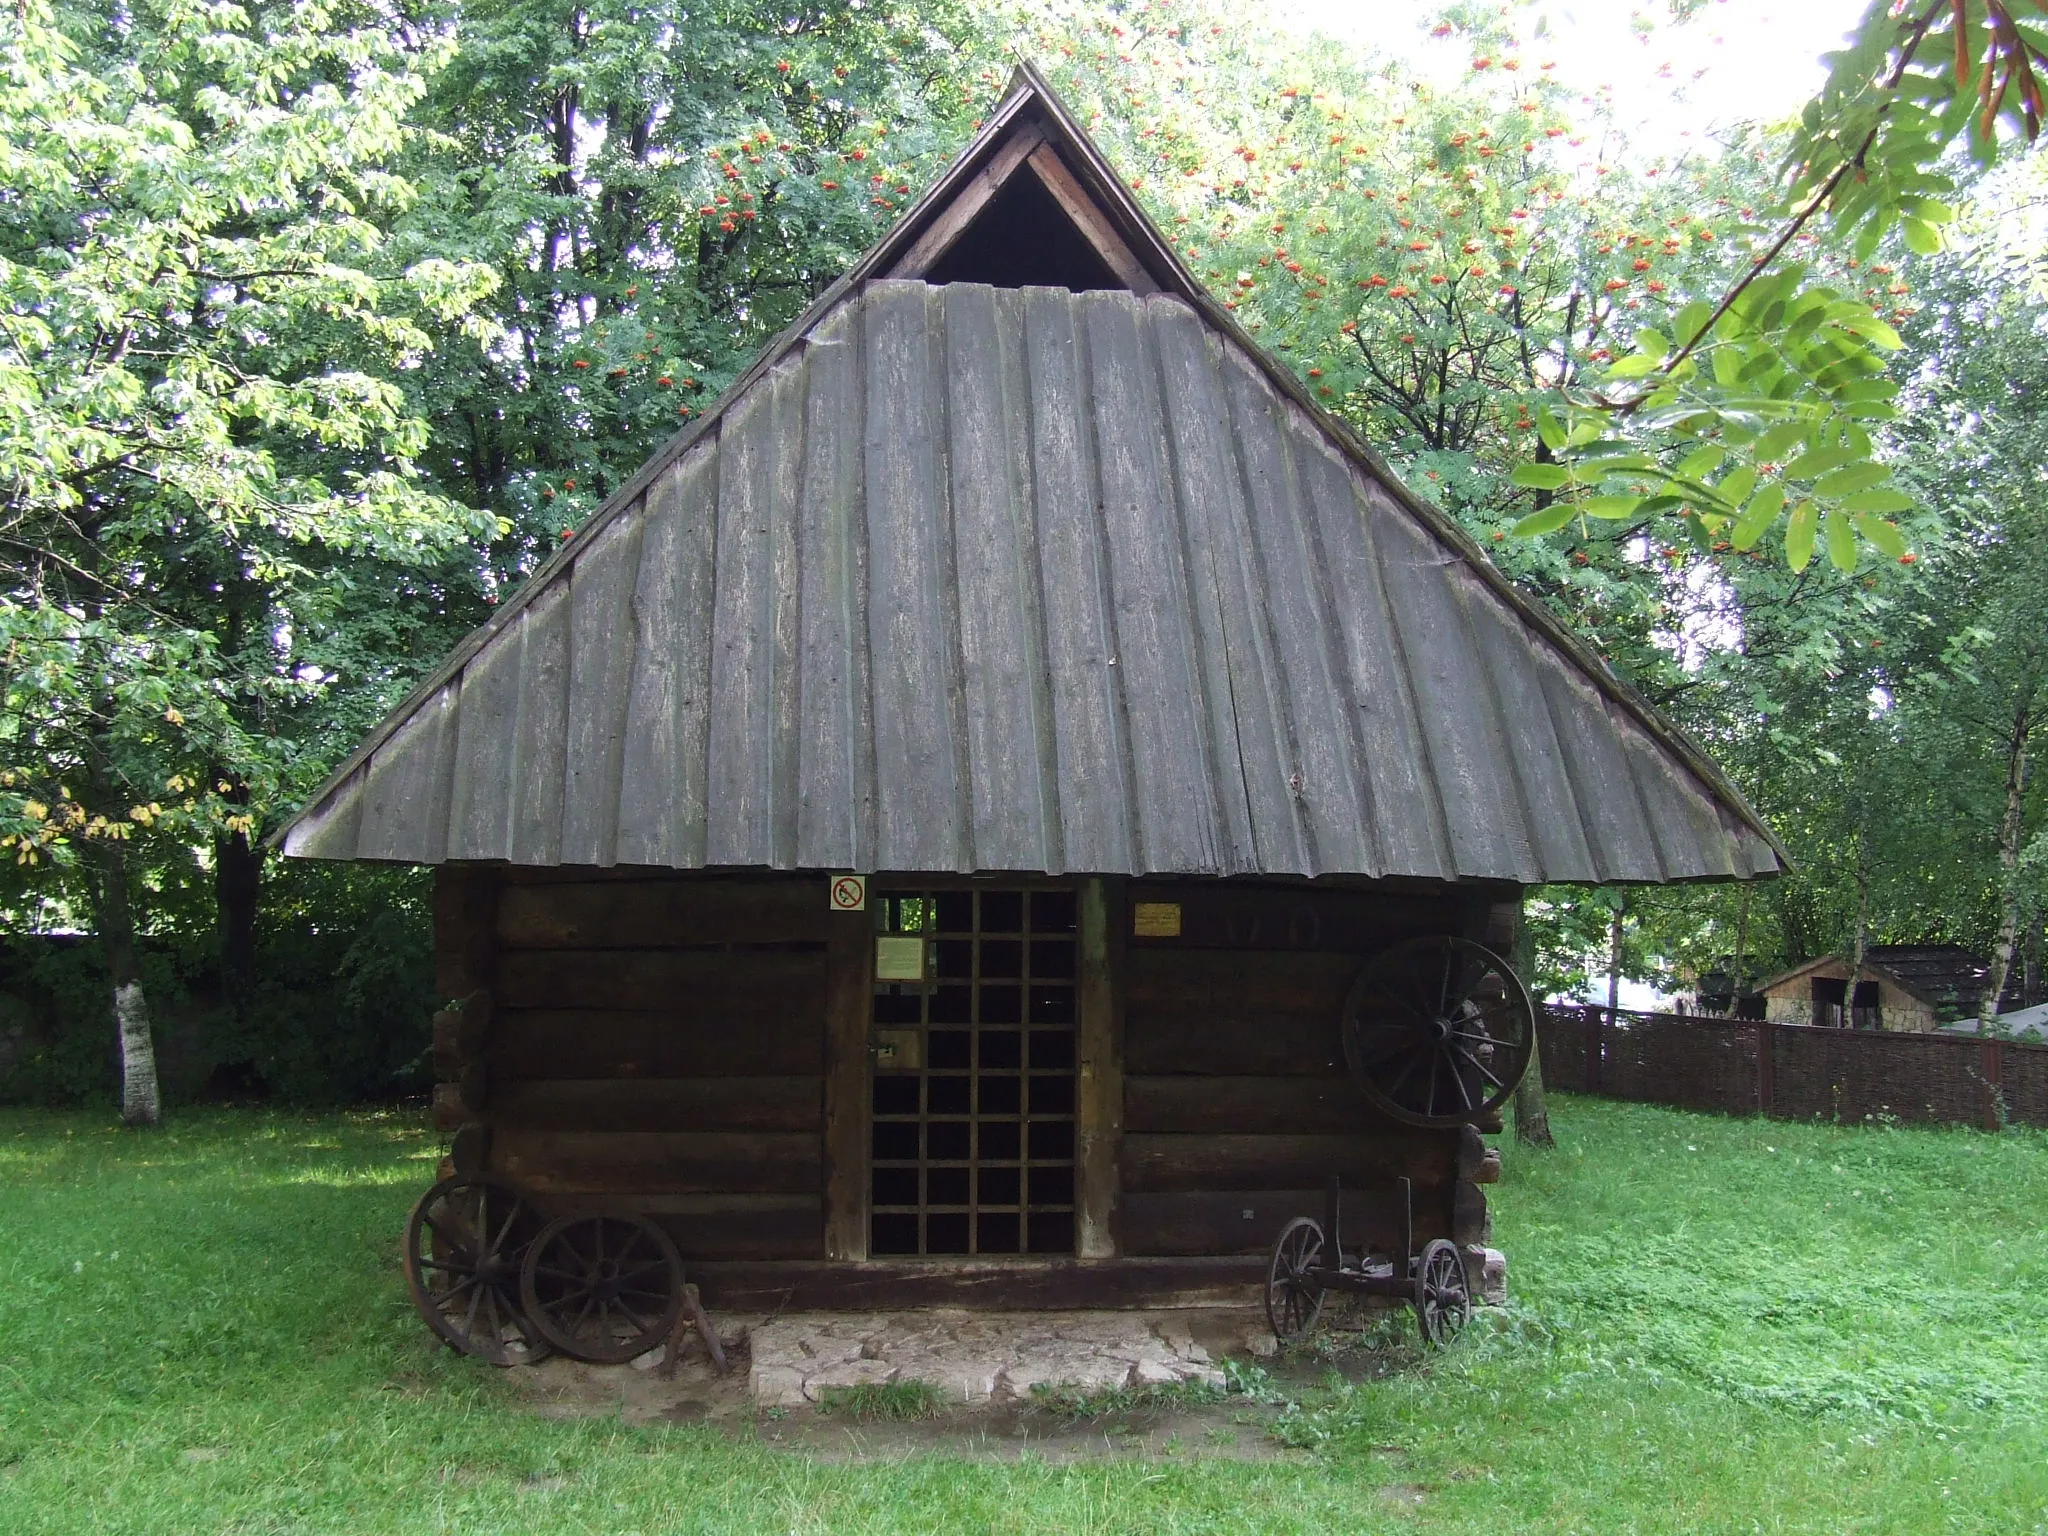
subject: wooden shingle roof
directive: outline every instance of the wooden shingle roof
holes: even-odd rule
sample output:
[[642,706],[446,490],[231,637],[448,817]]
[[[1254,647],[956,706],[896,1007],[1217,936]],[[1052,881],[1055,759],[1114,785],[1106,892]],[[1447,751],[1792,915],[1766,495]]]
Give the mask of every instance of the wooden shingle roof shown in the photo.
[[[1416,499],[1200,290],[1036,75],[1026,72],[982,135],[926,199],[691,429],[662,451],[368,740],[281,835],[290,855],[408,861],[804,869],[1403,876],[1540,883],[1740,878],[1776,872],[1781,850],[1719,771],[1499,574],[1463,533]],[[1102,291],[921,281],[1009,175],[1039,175],[1118,280]]]

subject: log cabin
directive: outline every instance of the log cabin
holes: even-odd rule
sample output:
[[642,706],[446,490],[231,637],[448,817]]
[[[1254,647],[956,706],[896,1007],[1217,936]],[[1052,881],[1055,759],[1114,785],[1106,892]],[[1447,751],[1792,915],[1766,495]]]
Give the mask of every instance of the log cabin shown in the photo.
[[455,1167],[514,1179],[550,1210],[630,1209],[663,1224],[714,1306],[1106,1306],[1251,1299],[1276,1230],[1342,1177],[1350,1236],[1392,1243],[1405,1178],[1415,1238],[1485,1239],[1488,1113],[1417,1126],[1377,1112],[1348,1069],[1340,1021],[1362,967],[1404,941],[1456,935],[1506,950],[1530,885],[1746,879],[1774,874],[1783,850],[1723,774],[1389,469],[1205,292],[1043,80],[1027,67],[951,170],[708,411],[657,454],[374,732],[278,836],[287,856],[433,865],[439,986],[437,1109]]

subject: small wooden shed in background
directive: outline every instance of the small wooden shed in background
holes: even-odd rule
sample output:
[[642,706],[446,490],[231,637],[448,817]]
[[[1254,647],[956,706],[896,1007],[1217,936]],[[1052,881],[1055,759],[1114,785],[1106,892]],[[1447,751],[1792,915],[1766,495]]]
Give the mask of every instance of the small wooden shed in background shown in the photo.
[[1868,958],[1856,972],[1853,1001],[1850,994],[1851,961],[1840,956],[1825,956],[1804,963],[1761,984],[1758,989],[1764,999],[1766,1019],[1771,1022],[1890,1031],[1929,1031],[1940,1023],[1936,1001],[1883,964]]
[[657,1217],[714,1303],[1104,1305],[1247,1297],[1276,1229],[1342,1175],[1352,1235],[1388,1234],[1392,1181],[1413,1181],[1416,1239],[1483,1237],[1484,1125],[1420,1129],[1375,1115],[1346,1073],[1337,1018],[1362,963],[1399,940],[1442,933],[1510,945],[1526,885],[1756,878],[1779,869],[1778,845],[1722,775],[1391,474],[1207,296],[1043,83],[1027,68],[953,169],[718,402],[652,461],[371,736],[282,835],[289,855],[435,865],[443,1112],[459,1167],[506,1174],[561,1211],[597,1203]]

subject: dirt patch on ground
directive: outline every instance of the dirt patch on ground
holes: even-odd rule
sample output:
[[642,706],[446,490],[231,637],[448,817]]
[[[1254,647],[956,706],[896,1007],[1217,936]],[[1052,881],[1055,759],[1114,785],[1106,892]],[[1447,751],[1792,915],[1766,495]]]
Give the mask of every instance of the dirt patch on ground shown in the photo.
[[1291,1397],[1331,1382],[1373,1379],[1413,1365],[1413,1350],[1384,1344],[1377,1330],[1328,1329],[1309,1348],[1278,1353],[1256,1312],[1220,1309],[1148,1314],[1004,1314],[943,1312],[718,1318],[731,1369],[718,1373],[699,1340],[688,1338],[671,1375],[655,1354],[629,1365],[593,1366],[559,1358],[513,1372],[512,1379],[537,1413],[551,1417],[613,1417],[634,1424],[701,1423],[776,1448],[832,1460],[894,1459],[929,1454],[1060,1462],[1123,1457],[1270,1460],[1297,1456],[1270,1432]]

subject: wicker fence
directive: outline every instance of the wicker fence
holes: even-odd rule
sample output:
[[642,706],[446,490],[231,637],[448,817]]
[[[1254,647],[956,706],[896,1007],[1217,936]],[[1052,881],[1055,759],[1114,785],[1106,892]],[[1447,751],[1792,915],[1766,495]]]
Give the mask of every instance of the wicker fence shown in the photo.
[[1544,1082],[1550,1087],[1691,1109],[1854,1122],[1872,1118],[1995,1129],[2006,1123],[2048,1127],[2048,1046],[1929,1034],[1868,1032],[1609,1010],[1601,1007],[1552,1007],[1540,1011],[1538,1034]]

